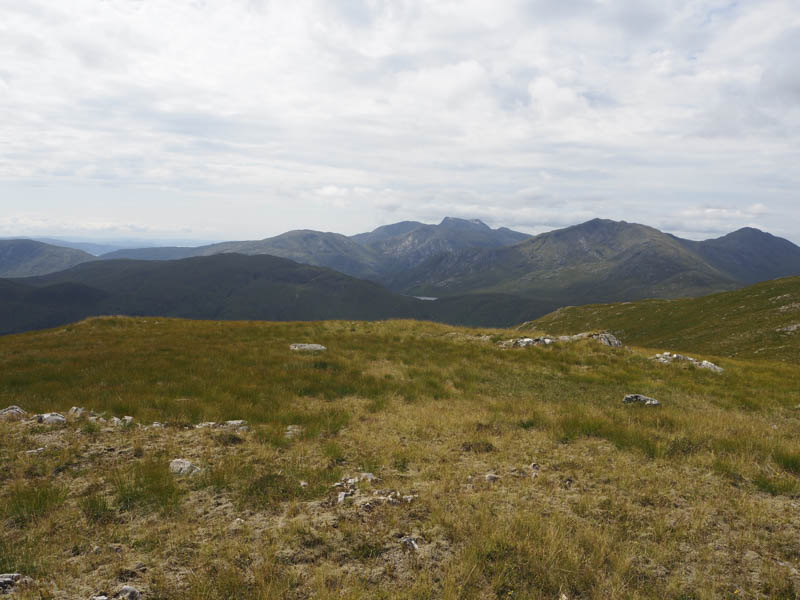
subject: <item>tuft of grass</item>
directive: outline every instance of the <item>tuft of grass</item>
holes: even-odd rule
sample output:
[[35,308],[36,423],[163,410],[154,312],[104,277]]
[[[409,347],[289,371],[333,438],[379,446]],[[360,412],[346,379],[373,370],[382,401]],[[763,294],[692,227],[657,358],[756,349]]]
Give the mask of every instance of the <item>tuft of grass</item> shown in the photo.
[[794,496],[798,490],[798,485],[795,479],[788,477],[771,477],[762,473],[757,475],[752,481],[756,488],[773,496]]
[[65,491],[55,484],[45,480],[46,481],[18,482],[12,484],[5,499],[5,514],[18,526],[25,526],[40,519],[64,503],[66,496]]
[[116,471],[112,479],[116,502],[121,510],[141,509],[146,511],[155,510],[165,513],[173,513],[179,508],[184,492],[177,482],[175,476],[170,474],[167,461],[154,458],[149,458],[135,464],[125,470]]
[[795,475],[800,475],[800,454],[783,451],[778,451],[774,453],[773,458],[778,465],[786,471]]
[[110,506],[107,499],[100,494],[95,492],[81,499],[79,505],[85,517],[89,522],[97,524],[106,524],[114,521],[114,511]]
[[482,453],[487,453],[494,452],[496,449],[492,443],[484,439],[475,439],[473,440],[466,441],[461,444],[461,450],[465,452]]

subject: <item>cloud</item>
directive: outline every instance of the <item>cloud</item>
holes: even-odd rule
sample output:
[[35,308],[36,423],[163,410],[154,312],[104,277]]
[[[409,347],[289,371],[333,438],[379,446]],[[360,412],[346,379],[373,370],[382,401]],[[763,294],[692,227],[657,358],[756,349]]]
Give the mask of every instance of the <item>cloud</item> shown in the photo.
[[[300,0],[290,3],[250,0],[211,3],[188,0],[151,0],[147,2],[74,0],[68,12],[51,3],[0,1],[0,207],[5,215],[48,214],[55,229],[60,222],[79,229],[82,222],[141,223],[161,231],[188,227],[230,238],[259,237],[302,226],[353,233],[396,219],[439,219],[448,214],[528,229],[565,225],[596,216],[693,227],[697,237],[754,222],[800,242],[799,163],[800,83],[796,58],[800,52],[800,22],[793,0],[735,3],[724,0],[626,0],[612,3],[589,0],[514,0],[494,5],[479,1]],[[689,215],[700,206],[728,212]],[[751,210],[756,203],[771,207],[767,212]],[[18,233],[31,224],[18,220]]]

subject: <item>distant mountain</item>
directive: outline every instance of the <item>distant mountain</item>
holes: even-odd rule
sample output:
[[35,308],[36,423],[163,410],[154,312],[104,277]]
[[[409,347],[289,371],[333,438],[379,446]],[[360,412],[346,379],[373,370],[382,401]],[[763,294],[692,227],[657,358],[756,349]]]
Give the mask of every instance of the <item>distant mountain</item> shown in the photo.
[[719,238],[697,242],[681,240],[684,244],[716,268],[742,283],[749,284],[791,275],[800,275],[800,248],[791,242],[753,228],[743,228]]
[[469,249],[459,252],[435,256],[414,268],[398,274],[388,281],[389,288],[417,295],[441,296],[471,293],[507,293],[567,304],[629,300],[651,297],[673,298],[699,295],[734,289],[761,279],[800,274],[800,248],[785,240],[754,230],[741,230],[723,238],[701,242],[684,240],[643,225],[595,219],[582,224],[542,234],[514,246],[488,250]]
[[502,228],[493,230],[480,221],[446,218],[438,225],[428,225],[410,220],[380,227],[371,232],[347,237],[340,234],[307,230],[291,231],[274,237],[256,241],[243,241],[225,242],[192,248],[180,247],[147,248],[122,250],[102,255],[102,259],[172,260],[225,253],[237,253],[251,255],[265,254],[287,258],[301,263],[332,268],[346,274],[375,281],[382,281],[393,273],[416,265],[431,256],[472,247],[483,248],[497,248],[527,239],[529,235]]
[[15,239],[13,240],[0,240],[0,277],[22,277],[46,274],[63,270],[84,262],[95,260],[95,257],[88,253],[80,250],[62,247],[26,239]]
[[235,252],[173,261],[144,261],[122,260],[89,262],[68,270],[44,276],[0,281],[0,334],[54,326],[92,316],[112,314],[217,319],[291,320],[411,318],[477,325],[508,325],[540,316],[557,307],[551,304],[513,297],[490,298],[480,295],[436,301],[424,301],[391,292],[375,283],[350,277],[330,269],[300,264],[286,259],[265,255],[247,256]]
[[480,220],[469,220],[447,217],[438,225],[428,225],[415,222],[404,222],[378,228],[370,233],[356,235],[351,238],[382,256],[385,262],[383,275],[387,276],[416,266],[428,259],[443,254],[450,254],[470,248],[498,248],[519,243],[529,238],[527,234],[516,232],[506,228],[492,229]]

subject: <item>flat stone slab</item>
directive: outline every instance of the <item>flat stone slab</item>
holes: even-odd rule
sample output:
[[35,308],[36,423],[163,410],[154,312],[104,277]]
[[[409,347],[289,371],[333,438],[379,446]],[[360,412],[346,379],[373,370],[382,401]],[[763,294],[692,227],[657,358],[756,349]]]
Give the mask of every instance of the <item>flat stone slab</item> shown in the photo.
[[294,343],[290,345],[290,351],[307,352],[322,352],[327,351],[327,347],[319,344],[301,343]]
[[647,406],[660,406],[660,402],[656,399],[640,394],[628,394],[623,398],[623,403],[628,404],[643,404]]

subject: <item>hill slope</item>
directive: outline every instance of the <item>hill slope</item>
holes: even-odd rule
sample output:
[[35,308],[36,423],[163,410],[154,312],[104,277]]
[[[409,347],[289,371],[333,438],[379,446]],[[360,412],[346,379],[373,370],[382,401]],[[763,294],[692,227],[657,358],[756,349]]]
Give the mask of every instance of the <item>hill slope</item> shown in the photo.
[[65,271],[39,277],[0,281],[0,288],[10,291],[0,296],[0,334],[53,326],[89,316],[110,314],[168,316],[204,319],[233,319],[286,320],[415,318],[472,324],[507,325],[544,314],[556,307],[550,304],[512,297],[492,298],[476,295],[439,302],[423,301],[394,293],[375,283],[350,277],[330,269],[311,266],[272,256],[227,253],[172,261],[93,261]]
[[95,260],[94,256],[81,250],[57,246],[27,239],[20,239],[16,240],[0,240],[0,277],[23,277],[39,275],[60,271],[84,262]]
[[[416,322],[237,323],[115,317],[89,320],[56,330],[0,338],[0,407],[16,404],[33,414],[82,407],[102,414],[51,426],[32,419],[0,422],[0,572],[22,575],[9,599],[91,598],[103,591],[110,597],[129,584],[147,600],[251,600],[498,599],[665,600],[735,598],[788,599],[800,593],[798,562],[800,471],[800,370],[796,364],[722,359],[724,373],[657,363],[635,348],[612,349],[590,341],[503,351],[495,342],[508,332],[470,330]],[[659,407],[622,404],[623,395],[636,391],[660,399]],[[170,473],[170,461],[181,458],[202,469],[191,477]],[[329,347],[324,354],[290,352],[294,342],[317,342]],[[109,419],[128,415],[134,420],[122,427]],[[247,430],[225,421],[246,418]]]
[[569,334],[589,330],[609,330],[627,343],[650,347],[681,351],[692,351],[725,356],[758,357],[800,362],[800,276],[761,283],[739,290],[698,298],[674,300],[650,300],[638,302],[563,308],[522,327],[522,329],[541,329],[554,334]]

